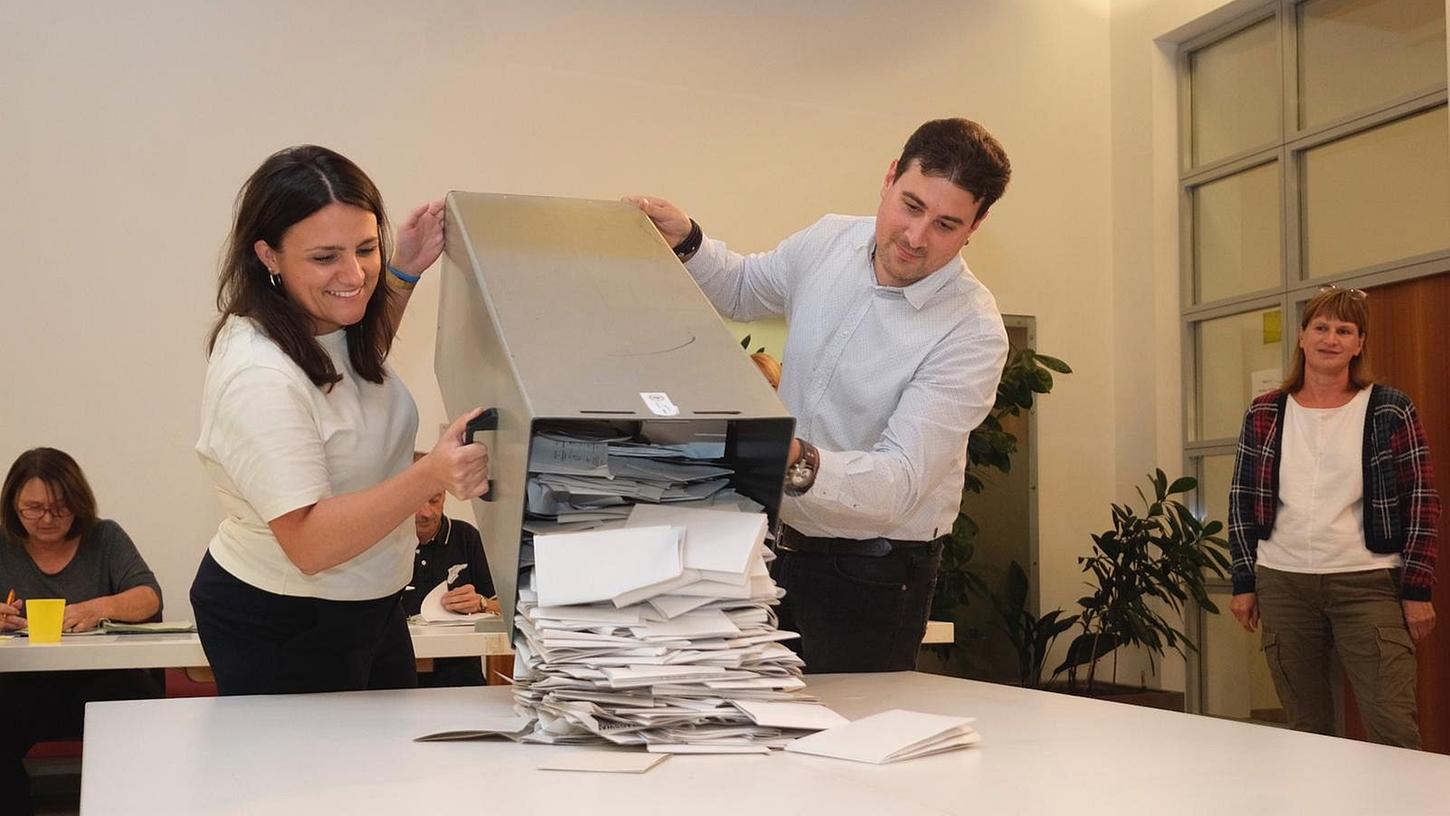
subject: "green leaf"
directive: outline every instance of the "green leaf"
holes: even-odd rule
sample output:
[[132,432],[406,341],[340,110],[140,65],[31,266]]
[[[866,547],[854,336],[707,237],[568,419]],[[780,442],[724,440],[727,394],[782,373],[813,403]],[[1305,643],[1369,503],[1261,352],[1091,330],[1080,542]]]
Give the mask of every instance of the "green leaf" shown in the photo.
[[1068,364],[1060,359],[1038,353],[1035,356],[1035,360],[1039,365],[1061,374],[1069,374],[1073,371]]
[[1187,493],[1195,489],[1197,485],[1197,481],[1194,477],[1184,476],[1174,480],[1167,490],[1167,495]]

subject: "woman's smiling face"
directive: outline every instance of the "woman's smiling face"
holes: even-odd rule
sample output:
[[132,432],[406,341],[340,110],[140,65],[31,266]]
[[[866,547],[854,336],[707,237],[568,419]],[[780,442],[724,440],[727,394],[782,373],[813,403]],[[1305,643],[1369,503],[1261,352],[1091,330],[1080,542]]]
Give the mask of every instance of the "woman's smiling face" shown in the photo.
[[254,248],[260,260],[274,274],[280,275],[284,290],[311,318],[314,335],[326,334],[361,321],[380,278],[381,264],[377,218],[372,212],[352,205],[334,202],[293,225],[283,234],[280,247],[272,247],[264,241],[257,241]]

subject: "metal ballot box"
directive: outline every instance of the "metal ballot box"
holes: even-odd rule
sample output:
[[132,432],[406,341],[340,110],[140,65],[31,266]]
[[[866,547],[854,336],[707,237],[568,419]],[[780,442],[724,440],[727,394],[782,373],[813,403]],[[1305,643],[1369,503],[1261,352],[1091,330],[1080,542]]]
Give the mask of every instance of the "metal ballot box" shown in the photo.
[[447,222],[435,370],[449,418],[482,406],[496,409],[496,430],[480,436],[491,448],[489,500],[472,502],[506,626],[511,632],[520,564],[530,443],[538,426],[611,421],[624,429],[668,423],[672,432],[687,436],[693,429],[725,431],[725,464],[734,468],[731,488],[763,505],[775,525],[794,420],[651,223],[637,208],[618,202],[454,192],[447,196]]

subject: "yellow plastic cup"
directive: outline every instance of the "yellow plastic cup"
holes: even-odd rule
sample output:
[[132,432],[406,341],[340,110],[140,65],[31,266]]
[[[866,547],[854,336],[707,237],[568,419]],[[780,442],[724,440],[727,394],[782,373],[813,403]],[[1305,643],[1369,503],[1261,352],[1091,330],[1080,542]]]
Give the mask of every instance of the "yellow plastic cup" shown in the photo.
[[27,617],[29,641],[33,643],[55,643],[60,641],[66,601],[62,599],[27,599],[23,607]]

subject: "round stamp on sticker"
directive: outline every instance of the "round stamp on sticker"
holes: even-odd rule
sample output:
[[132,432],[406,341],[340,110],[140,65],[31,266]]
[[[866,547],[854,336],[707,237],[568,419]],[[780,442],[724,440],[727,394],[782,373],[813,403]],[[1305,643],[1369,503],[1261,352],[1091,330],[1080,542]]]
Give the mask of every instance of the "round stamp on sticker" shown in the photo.
[[675,416],[679,414],[679,409],[664,392],[640,392],[640,396],[648,409],[656,416]]

